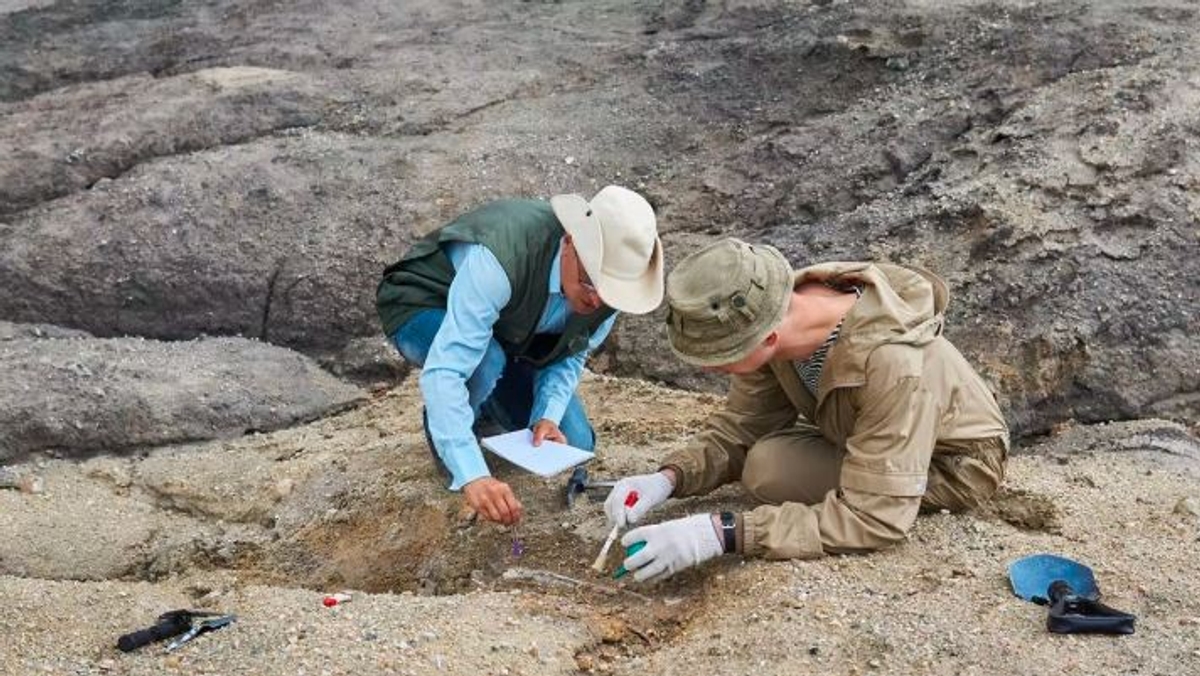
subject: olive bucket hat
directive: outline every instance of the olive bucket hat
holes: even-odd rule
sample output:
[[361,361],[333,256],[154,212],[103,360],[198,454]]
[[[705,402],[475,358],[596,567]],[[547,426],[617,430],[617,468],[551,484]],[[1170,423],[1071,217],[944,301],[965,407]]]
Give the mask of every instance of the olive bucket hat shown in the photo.
[[739,361],[755,349],[782,321],[789,303],[793,286],[793,270],[778,249],[765,245],[752,245],[733,238],[726,238],[713,243],[686,257],[667,275],[666,296],[669,309],[667,317],[667,333],[672,350],[681,360],[697,366],[721,366]]

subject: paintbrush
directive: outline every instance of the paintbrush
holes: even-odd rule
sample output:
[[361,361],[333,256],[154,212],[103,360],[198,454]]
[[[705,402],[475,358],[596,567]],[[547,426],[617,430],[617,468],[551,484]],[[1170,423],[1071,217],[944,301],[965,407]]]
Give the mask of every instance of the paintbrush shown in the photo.
[[[599,554],[592,565],[592,569],[599,573],[604,573],[604,566],[608,553],[618,534],[619,525],[614,525],[606,539]],[[630,508],[637,502],[639,495],[637,491],[630,491],[627,495],[624,502],[625,508]]]

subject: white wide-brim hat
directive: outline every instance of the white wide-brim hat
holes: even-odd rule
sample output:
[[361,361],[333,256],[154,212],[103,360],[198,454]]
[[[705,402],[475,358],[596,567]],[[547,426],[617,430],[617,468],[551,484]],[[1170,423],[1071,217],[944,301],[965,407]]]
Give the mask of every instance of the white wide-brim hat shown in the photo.
[[603,302],[608,306],[621,312],[640,314],[651,312],[660,305],[664,292],[664,267],[661,241],[657,235],[656,218],[651,206],[642,196],[626,188],[611,185],[600,190],[590,202],[578,195],[568,194],[553,196],[550,201],[555,214],[572,240],[579,259]]

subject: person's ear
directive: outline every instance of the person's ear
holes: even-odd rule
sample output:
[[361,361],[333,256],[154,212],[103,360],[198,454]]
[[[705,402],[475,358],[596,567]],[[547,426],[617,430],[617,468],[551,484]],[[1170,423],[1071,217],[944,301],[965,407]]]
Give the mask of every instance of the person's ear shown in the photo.
[[773,331],[764,338],[763,343],[766,347],[775,348],[779,341],[779,336],[778,331]]

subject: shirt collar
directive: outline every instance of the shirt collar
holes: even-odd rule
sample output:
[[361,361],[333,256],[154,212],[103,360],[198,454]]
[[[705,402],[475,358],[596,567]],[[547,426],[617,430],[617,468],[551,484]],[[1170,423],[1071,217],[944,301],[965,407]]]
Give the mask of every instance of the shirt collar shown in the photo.
[[548,285],[549,293],[562,295],[561,272],[561,265],[563,246],[563,240],[560,236],[559,242],[556,248],[549,276]]

